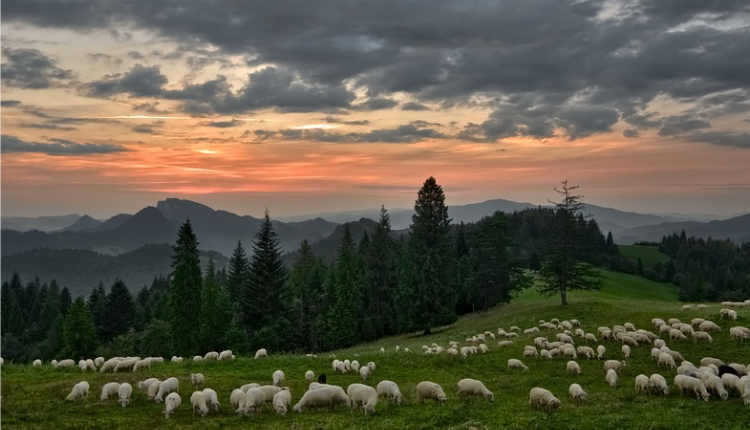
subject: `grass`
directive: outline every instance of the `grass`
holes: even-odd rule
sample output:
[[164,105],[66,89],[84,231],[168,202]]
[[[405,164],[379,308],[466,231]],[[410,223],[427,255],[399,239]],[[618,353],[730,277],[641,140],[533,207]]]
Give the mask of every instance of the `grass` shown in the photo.
[[635,262],[640,257],[644,267],[650,267],[658,263],[665,263],[669,261],[669,257],[665,254],[659,251],[658,247],[654,246],[634,245],[618,245],[621,254]]
[[[59,370],[6,363],[2,370],[2,428],[201,428],[240,428],[423,429],[446,428],[458,429],[537,428],[746,428],[750,411],[736,396],[725,402],[714,398],[708,403],[677,394],[673,388],[668,397],[636,395],[633,388],[634,377],[640,373],[663,373],[670,385],[675,372],[659,371],[651,359],[649,347],[635,348],[616,389],[605,384],[601,361],[580,359],[583,375],[573,377],[565,372],[565,360],[522,359],[531,369],[526,373],[511,372],[506,367],[507,358],[520,358],[523,345],[532,343],[533,336],[521,336],[512,347],[500,348],[491,341],[489,353],[463,359],[446,355],[430,356],[421,354],[421,345],[435,342],[442,344],[488,330],[515,325],[525,328],[536,324],[538,319],[579,318],[586,331],[595,331],[597,326],[633,322],[636,326],[651,329],[650,319],[675,317],[687,320],[696,316],[712,319],[722,325],[722,332],[715,335],[713,343],[667,342],[695,364],[706,355],[744,363],[750,362],[750,344],[737,344],[728,338],[728,327],[735,324],[748,325],[750,310],[741,310],[738,323],[720,322],[716,303],[703,311],[682,311],[673,286],[618,273],[604,272],[605,282],[601,292],[572,292],[568,307],[560,307],[558,297],[545,298],[532,291],[525,292],[508,305],[499,306],[487,312],[467,316],[429,336],[414,334],[393,337],[335,352],[337,357],[377,362],[377,369],[369,382],[374,384],[383,379],[396,380],[405,396],[405,404],[398,406],[381,400],[373,417],[341,407],[334,411],[322,410],[278,416],[269,408],[254,416],[239,417],[230,410],[228,399],[230,390],[248,382],[270,383],[273,370],[284,369],[295,402],[307,386],[302,375],[308,369],[329,374],[329,382],[345,386],[360,379],[355,375],[332,374],[329,353],[312,358],[299,355],[273,355],[262,361],[240,356],[235,362],[192,363],[155,365],[151,371],[115,374],[82,374],[77,370]],[[165,420],[162,414],[163,405],[150,402],[137,388],[131,405],[124,409],[113,400],[98,401],[100,387],[108,381],[136,381],[150,377],[179,376],[183,405],[171,419]],[[190,392],[189,373],[198,371],[206,375],[207,385],[218,391],[223,407],[220,413],[201,418],[192,415],[189,403]],[[552,414],[533,410],[528,405],[528,391],[533,385],[548,388],[562,400],[562,408]],[[494,404],[479,398],[462,399],[457,396],[455,383],[464,376],[481,379],[496,396]],[[414,386],[421,380],[432,380],[442,385],[449,399],[444,405],[415,403]],[[92,389],[88,400],[73,402],[63,400],[75,382],[88,379]],[[589,394],[589,402],[578,407],[567,399],[567,387],[573,382],[580,383]],[[619,345],[607,341],[607,358],[621,358]],[[411,353],[394,353],[395,345],[411,348]],[[555,331],[542,333],[553,339]],[[387,348],[385,355],[378,352],[381,346]]]

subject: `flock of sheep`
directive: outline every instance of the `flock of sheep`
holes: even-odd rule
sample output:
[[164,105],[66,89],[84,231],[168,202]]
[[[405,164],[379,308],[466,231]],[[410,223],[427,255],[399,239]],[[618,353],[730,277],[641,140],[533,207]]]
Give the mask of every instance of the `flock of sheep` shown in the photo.
[[[522,329],[516,326],[494,332],[487,331],[465,339],[466,345],[451,340],[445,347],[435,344],[421,346],[425,354],[445,354],[467,358],[472,355],[489,351],[488,342],[497,340],[498,347],[513,347],[515,338],[535,335],[532,345],[523,346],[522,359],[564,359],[566,371],[574,377],[582,372],[578,359],[603,360],[604,380],[612,387],[617,386],[620,372],[626,366],[634,348],[651,347],[651,356],[658,367],[674,373],[673,384],[681,394],[690,394],[706,401],[713,395],[725,400],[734,395],[741,398],[745,405],[750,405],[750,364],[728,363],[718,358],[703,357],[697,366],[686,360],[680,352],[667,346],[667,342],[693,341],[710,343],[721,328],[714,321],[695,317],[688,323],[675,318],[652,318],[654,332],[638,327],[631,323],[597,328],[596,334],[584,331],[577,319],[540,321],[537,326]],[[380,397],[401,405],[403,398],[397,382],[382,379],[375,387],[364,384],[376,371],[375,363],[360,364],[357,360],[334,360],[330,363],[333,372],[358,374],[363,382],[351,384],[344,390],[342,386],[327,384],[325,374],[321,374],[318,379],[312,370],[307,370],[303,376],[309,383],[308,389],[292,407],[292,392],[284,385],[287,375],[281,370],[273,371],[271,385],[249,383],[232,390],[228,401],[237,414],[257,413],[263,405],[269,404],[277,414],[285,415],[290,408],[298,413],[307,409],[343,405],[352,408],[362,408],[365,414],[374,413]],[[150,378],[137,382],[137,388],[145,392],[148,398],[164,405],[164,415],[168,418],[183,404],[179,392],[180,381],[174,376],[162,380]],[[94,359],[82,359],[77,363],[81,371],[117,372],[150,369],[151,363],[164,361],[163,357],[115,357],[107,360],[98,357]],[[217,391],[204,386],[207,378],[201,373],[191,373],[190,382],[195,389],[190,398],[193,413],[204,416],[221,408]],[[670,390],[667,379],[658,373],[649,375],[639,374],[634,379],[635,392],[656,395],[668,395]],[[123,408],[129,405],[134,389],[129,382],[107,382],[101,388],[100,401],[116,398]],[[531,407],[550,411],[560,407],[561,402],[551,391],[541,387],[533,387],[528,394]],[[494,402],[494,395],[481,380],[465,378],[455,384],[459,395],[480,396]],[[416,386],[416,398],[419,403],[429,398],[441,403],[448,399],[440,384],[430,381],[421,381]],[[213,351],[191,358],[196,362],[207,360],[230,361],[236,358],[230,349],[219,352]],[[722,319],[737,320],[737,312],[729,307],[750,306],[749,300],[743,302],[724,302],[719,314]],[[568,392],[570,399],[578,404],[586,401],[588,394],[579,383],[571,383]],[[66,400],[87,398],[90,387],[86,380],[74,385]],[[739,342],[750,340],[750,328],[735,325],[729,329],[729,336]],[[619,343],[622,359],[606,359],[607,351],[604,341]],[[526,372],[530,367],[518,358],[507,359],[507,369]],[[59,360],[52,360],[51,365],[56,368],[75,368],[74,359]],[[258,349],[254,359],[268,357],[267,349]],[[682,310],[703,309],[706,305],[685,305]],[[543,331],[556,332],[553,341],[541,335]],[[183,357],[173,356],[170,362],[182,363]],[[40,359],[32,362],[33,367],[43,366]],[[410,352],[408,348],[401,349],[396,345],[396,351]]]

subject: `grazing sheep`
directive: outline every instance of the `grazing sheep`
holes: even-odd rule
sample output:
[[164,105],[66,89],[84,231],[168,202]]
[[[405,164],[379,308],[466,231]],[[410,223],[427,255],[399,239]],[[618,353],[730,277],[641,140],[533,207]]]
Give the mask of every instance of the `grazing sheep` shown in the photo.
[[606,347],[602,345],[598,345],[597,348],[597,359],[599,359],[599,360],[603,359],[606,352]]
[[525,347],[524,345],[523,356],[526,357],[538,357],[538,352],[535,346],[526,345]]
[[715,375],[709,375],[704,381],[705,386],[708,391],[712,392],[718,396],[723,400],[727,399],[729,395],[723,383],[721,378]]
[[349,385],[346,392],[352,403],[352,407],[357,406],[361,406],[366,414],[374,413],[378,398],[378,395],[375,389],[370,386],[362,384],[355,383]]
[[486,388],[486,386],[480,381],[475,379],[465,378],[458,381],[457,385],[459,394],[474,395],[479,395],[484,397],[490,401],[494,401],[494,394]]
[[220,408],[220,404],[218,399],[218,395],[216,391],[210,388],[205,388],[202,390],[206,398],[206,401],[211,410],[218,411]]
[[650,376],[649,381],[649,388],[652,393],[656,394],[660,394],[667,395],[669,392],[666,380],[662,375],[654,373]]
[[198,361],[202,361],[204,360],[203,356],[197,355],[195,356],[194,356],[192,360],[198,362]]
[[119,402],[123,408],[127,406],[130,400],[132,393],[133,389],[130,383],[125,382],[120,385],[118,391]]
[[584,338],[585,341],[590,342],[596,343],[597,341],[597,340],[596,336],[592,333],[585,333]]
[[372,361],[371,361],[367,363],[367,366],[370,370],[370,372],[374,372],[376,369],[376,364]]
[[750,405],[750,376],[746,375],[741,378],[739,382],[740,392],[743,402],[746,406]]
[[205,354],[204,357],[205,360],[218,360],[219,356],[219,353],[216,351],[210,351]]
[[104,357],[99,356],[94,359],[94,364],[97,368],[101,366],[105,361]]
[[560,402],[550,391],[539,387],[535,387],[530,390],[529,397],[529,404],[533,407],[549,411],[556,409],[560,407]]
[[306,380],[309,382],[311,382],[315,380],[315,373],[311,370],[307,370],[304,375]]
[[170,361],[174,363],[181,363],[183,361],[183,357],[177,356],[172,356],[171,360]]
[[618,378],[617,372],[613,369],[609,368],[611,369],[608,369],[606,374],[605,379],[610,386],[612,387],[616,387]]
[[165,409],[164,413],[167,420],[175,410],[180,407],[181,403],[181,397],[177,392],[173,392],[166,396],[165,403]]
[[133,368],[133,372],[135,372],[142,369],[151,369],[151,361],[153,361],[149,358],[139,360],[134,363]]
[[89,383],[86,381],[80,381],[74,385],[70,393],[66,398],[66,400],[76,400],[88,396],[89,390]]
[[305,409],[316,407],[333,407],[341,402],[351,407],[351,400],[341,387],[329,386],[323,386],[313,389],[309,389],[295,405],[294,404],[293,410],[297,412],[301,412]]
[[674,369],[676,366],[673,356],[671,354],[663,352],[660,352],[658,357],[657,364],[660,367],[666,367]]
[[469,355],[473,354],[473,347],[469,346],[465,346],[460,348],[460,353],[463,358],[467,358]]
[[103,385],[102,388],[100,398],[103,401],[108,399],[114,395],[118,395],[119,391],[120,383],[116,382],[110,382]]
[[127,357],[117,362],[113,371],[116,372],[123,370],[132,370],[135,365],[141,358],[135,357]]
[[720,331],[721,329],[718,325],[713,322],[709,320],[706,320],[699,325],[699,330],[708,332],[715,331]]
[[540,355],[542,358],[551,359],[553,358],[551,353],[549,350],[543,349],[540,351]]
[[521,370],[524,372],[528,371],[528,367],[519,360],[517,359],[508,359],[507,364],[508,368],[510,369]]
[[569,395],[571,399],[575,402],[579,404],[585,402],[587,398],[587,394],[578,383],[574,383],[569,386]]
[[686,340],[687,338],[680,330],[676,329],[670,329],[669,334],[670,340]]
[[703,357],[700,362],[701,366],[708,366],[712,364],[718,367],[725,364],[722,360],[716,358],[710,357]]
[[514,343],[513,341],[509,340],[502,340],[504,341],[499,341],[497,342],[497,346],[502,347],[512,346]]
[[606,360],[604,363],[603,367],[605,371],[612,369],[612,370],[619,371],[621,368],[626,366],[626,362],[625,361],[613,360]]
[[[738,376],[743,376],[748,373],[747,370],[747,366],[737,363],[729,363],[728,367],[729,367],[733,369],[737,372]],[[719,366],[719,371],[721,375],[721,366]]]
[[207,397],[203,391],[194,391],[190,397],[193,413],[194,415],[197,412],[200,416],[204,416],[208,414],[209,410],[207,404]]
[[230,395],[230,405],[236,410],[238,407],[240,403],[245,396],[246,394],[243,390],[239,389],[233,389]]
[[362,367],[361,367],[359,372],[361,377],[362,381],[366,381],[367,379],[370,375],[371,371],[369,367],[370,366],[364,366]]
[[235,356],[231,350],[224,350],[219,353],[218,360],[222,361],[227,360],[234,360]]
[[487,345],[483,343],[480,343],[478,347],[479,352],[483,353],[481,354],[485,354],[490,351]]
[[272,377],[273,385],[277,386],[281,386],[285,381],[285,375],[283,371],[281,370],[277,370],[273,372]]
[[740,382],[740,378],[736,375],[730,373],[726,373],[721,375],[721,380],[724,386],[728,390],[736,391],[740,396],[742,393]]
[[41,367],[42,365],[42,361],[39,359],[34,359],[32,365],[34,367]]
[[694,393],[697,397],[701,397],[704,401],[708,401],[710,395],[707,391],[703,382],[699,379],[695,378],[685,375],[676,375],[674,379],[674,384],[683,395],[685,391]]
[[193,386],[202,385],[205,383],[205,376],[201,373],[191,373],[190,376],[191,383]]
[[288,388],[284,388],[273,396],[272,403],[273,407],[277,414],[282,415],[286,414],[291,404],[291,392]]
[[153,399],[158,403],[162,402],[165,395],[174,392],[179,391],[179,383],[178,379],[174,377],[171,377],[159,383],[158,390]]
[[659,348],[666,346],[666,342],[662,339],[655,339],[653,343],[654,347]]
[[740,326],[730,327],[729,333],[731,338],[741,342],[745,340],[750,340],[750,329],[746,327]]
[[447,397],[444,392],[442,388],[439,384],[429,381],[422,381],[417,384],[416,389],[416,394],[418,403],[423,403],[425,399],[433,399],[441,403],[447,400]]
[[75,366],[75,364],[74,360],[70,359],[65,359],[60,361],[55,365],[53,366],[56,368],[71,368]]
[[359,362],[357,360],[353,360],[350,365],[351,369],[355,372],[358,372],[360,368],[361,367]]
[[395,382],[388,380],[383,380],[377,384],[376,390],[378,394],[396,402],[397,404],[401,404],[402,400],[402,395],[398,386]]
[[566,367],[567,372],[573,374],[580,375],[581,371],[579,364],[575,361],[572,360],[567,362]]
[[152,400],[154,399],[157,393],[160,386],[160,382],[158,379],[154,378],[156,380],[150,383],[146,386],[146,389],[147,397]]
[[696,342],[699,341],[706,341],[710,343],[712,343],[712,337],[708,332],[702,331],[695,331],[693,334],[693,338]]
[[268,402],[272,402],[273,398],[282,388],[272,385],[266,385],[248,389],[246,393],[245,399],[241,401],[237,413],[248,413],[252,411],[257,411],[257,408],[263,404]]
[[641,374],[635,377],[635,393],[649,393],[650,380],[648,376]]
[[257,350],[254,357],[255,359],[264,358],[268,356],[268,353],[266,349],[265,348],[261,348]]
[[623,358],[627,359],[630,358],[631,352],[631,350],[629,346],[627,345],[622,345],[621,352],[622,350]]

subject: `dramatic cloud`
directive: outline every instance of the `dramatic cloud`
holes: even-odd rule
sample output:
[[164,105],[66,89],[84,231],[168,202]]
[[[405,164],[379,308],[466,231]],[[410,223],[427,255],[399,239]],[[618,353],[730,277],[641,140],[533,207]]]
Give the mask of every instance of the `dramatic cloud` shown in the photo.
[[411,111],[422,111],[431,110],[426,106],[422,104],[413,102],[404,103],[401,107],[402,110]]
[[344,133],[330,132],[323,129],[284,129],[277,132],[265,130],[256,130],[255,133],[259,140],[265,140],[271,137],[275,136],[283,140],[293,140],[314,141],[332,143],[412,143],[424,140],[449,138],[450,137],[430,127],[431,123],[427,123],[423,121],[416,121],[409,124],[387,129],[375,129],[368,132],[356,133]]
[[168,81],[166,76],[161,73],[158,66],[154,66],[148,67],[137,64],[131,70],[124,74],[110,75],[101,80],[91,82],[85,85],[85,92],[89,95],[97,97],[105,97],[123,93],[139,97],[149,97],[160,96],[162,93],[162,88]]
[[61,139],[51,139],[46,143],[27,141],[22,140],[12,135],[2,135],[2,153],[40,153],[57,156],[83,155],[106,154],[127,151],[127,148],[120,145],[109,144],[79,143]]
[[3,63],[1,67],[2,81],[3,85],[29,89],[43,89],[68,84],[73,77],[73,72],[60,68],[55,60],[34,49],[24,49],[2,48]]
[[211,121],[202,123],[202,125],[218,128],[226,128],[235,127],[243,124],[243,121],[232,119],[233,120],[221,121]]

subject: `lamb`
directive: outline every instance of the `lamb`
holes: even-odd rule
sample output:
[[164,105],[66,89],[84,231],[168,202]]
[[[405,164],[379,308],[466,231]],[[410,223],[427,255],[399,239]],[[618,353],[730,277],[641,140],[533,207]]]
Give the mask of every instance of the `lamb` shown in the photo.
[[597,359],[599,359],[599,360],[603,359],[606,352],[606,347],[602,345],[598,345],[597,348]]
[[165,380],[160,382],[158,386],[158,390],[153,399],[158,403],[162,402],[165,395],[174,392],[179,391],[179,383],[178,379],[174,377],[170,377]]
[[190,376],[191,383],[193,386],[202,385],[205,383],[205,378],[203,374],[201,373],[191,373]]
[[720,397],[722,400],[726,400],[729,397],[728,392],[724,386],[722,379],[715,375],[708,375],[704,381],[706,389]]
[[581,371],[581,369],[579,365],[576,361],[571,360],[567,362],[566,367],[567,372],[573,374],[580,375]]
[[697,396],[703,398],[704,401],[708,401],[710,395],[707,391],[703,382],[699,379],[695,378],[685,375],[676,375],[674,379],[674,383],[682,395],[686,391],[693,392]]
[[197,411],[200,416],[204,416],[208,414],[209,410],[207,404],[207,397],[203,391],[194,391],[190,397],[193,413],[194,415]]
[[606,374],[605,377],[606,382],[612,387],[616,387],[618,378],[617,372],[613,369],[608,369]]
[[309,382],[311,382],[315,380],[315,373],[311,370],[307,370],[304,375],[306,380]]
[[650,380],[648,376],[641,374],[635,377],[635,393],[648,393],[650,385]]
[[117,395],[119,391],[120,383],[116,382],[110,382],[105,384],[104,384],[101,391],[100,400],[104,401],[110,398],[110,396]]
[[439,384],[429,381],[422,381],[417,384],[416,389],[416,394],[418,403],[423,403],[425,399],[433,399],[441,403],[447,400],[447,397],[444,392],[442,388]]
[[273,396],[272,403],[273,407],[277,414],[281,415],[285,415],[290,407],[291,401],[291,393],[289,389],[285,388],[280,391]]
[[233,360],[235,359],[235,355],[233,354],[231,350],[224,350],[222,351],[221,351],[218,357],[218,360],[222,361],[227,360]]
[[388,380],[383,380],[377,384],[376,390],[378,394],[394,401],[398,404],[401,404],[402,400],[402,395],[398,386],[395,382]]
[[133,389],[130,383],[125,382],[120,385],[118,391],[119,402],[123,408],[127,406],[130,401]]
[[574,383],[569,386],[569,395],[572,400],[577,403],[581,403],[585,402],[587,398],[587,394],[578,383]]
[[659,367],[666,367],[674,369],[676,366],[673,356],[671,354],[664,352],[660,352],[658,358],[657,363]]
[[362,381],[366,381],[369,376],[371,372],[371,370],[369,366],[365,366],[361,367],[359,372],[361,377]]
[[629,346],[627,345],[622,345],[621,352],[622,350],[623,358],[627,359],[630,358],[631,352],[631,350]]
[[465,378],[458,381],[457,385],[459,394],[474,395],[480,395],[484,397],[491,402],[494,401],[494,394],[489,390],[486,387],[481,381],[475,379]]
[[310,388],[294,406],[293,410],[299,413],[306,409],[314,407],[321,407],[328,406],[333,407],[339,403],[343,403],[351,407],[351,400],[341,387],[331,386],[322,386],[314,389]]
[[377,405],[378,395],[375,389],[367,385],[355,383],[356,384],[350,384],[347,388],[347,394],[350,398],[352,402],[352,408],[356,405],[361,405],[365,414],[374,413],[375,411],[375,406]]
[[255,359],[264,358],[268,356],[268,353],[266,349],[265,348],[261,348],[257,350],[254,357]]
[[669,392],[666,380],[664,377],[659,374],[652,374],[649,379],[649,387],[651,393],[658,394],[668,395]]
[[511,369],[521,370],[524,372],[528,371],[528,367],[519,360],[517,359],[508,359],[507,364],[508,368]]
[[560,407],[560,402],[550,391],[539,387],[535,387],[530,390],[529,397],[529,404],[533,407],[542,409],[549,411],[556,409]]
[[66,398],[66,400],[76,400],[88,396],[89,390],[89,383],[86,381],[80,381],[74,385],[70,393]]
[[285,381],[285,375],[283,371],[281,370],[277,370],[273,372],[272,377],[273,385],[277,386],[281,386]]
[[175,410],[180,407],[181,403],[181,397],[177,392],[173,392],[166,396],[165,403],[165,409],[164,413],[167,420]]

